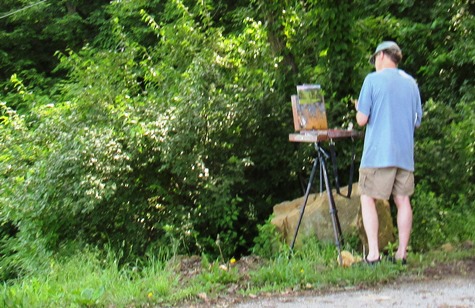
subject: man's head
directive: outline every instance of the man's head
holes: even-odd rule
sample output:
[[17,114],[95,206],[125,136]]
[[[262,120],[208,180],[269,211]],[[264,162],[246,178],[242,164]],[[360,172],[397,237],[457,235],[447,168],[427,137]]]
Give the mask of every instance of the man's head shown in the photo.
[[374,53],[371,57],[370,59],[370,63],[375,66],[376,58],[382,54],[387,57],[397,66],[402,59],[402,54],[401,50],[397,44],[395,42],[391,41],[385,41],[380,44],[377,47]]

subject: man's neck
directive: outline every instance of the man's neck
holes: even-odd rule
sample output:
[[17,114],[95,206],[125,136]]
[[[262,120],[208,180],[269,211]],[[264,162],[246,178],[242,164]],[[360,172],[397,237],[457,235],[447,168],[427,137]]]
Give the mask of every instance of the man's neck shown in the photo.
[[381,64],[381,66],[376,69],[376,71],[380,71],[384,69],[393,69],[399,67],[391,61],[387,61],[387,62]]

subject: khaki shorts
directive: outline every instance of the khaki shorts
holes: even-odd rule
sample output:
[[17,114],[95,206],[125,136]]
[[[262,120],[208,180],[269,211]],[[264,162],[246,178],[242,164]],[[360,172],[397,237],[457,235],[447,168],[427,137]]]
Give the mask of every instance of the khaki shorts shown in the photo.
[[394,167],[390,167],[386,168],[363,168],[359,169],[359,191],[361,195],[366,195],[378,199],[388,200],[391,195],[409,196],[414,193],[414,176],[413,172]]

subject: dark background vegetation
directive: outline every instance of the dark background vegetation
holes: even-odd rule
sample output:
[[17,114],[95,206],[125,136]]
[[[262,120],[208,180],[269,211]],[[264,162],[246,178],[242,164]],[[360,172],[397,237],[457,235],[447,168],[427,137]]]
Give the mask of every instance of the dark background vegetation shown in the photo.
[[[172,247],[177,253],[218,255],[220,248],[225,257],[249,255],[260,224],[265,224],[275,203],[301,196],[302,179],[307,179],[312,157],[312,146],[288,143],[288,134],[293,131],[290,100],[297,84],[318,83],[324,88],[330,126],[346,127],[355,120],[352,98],[356,98],[365,75],[373,69],[366,60],[381,40],[396,40],[403,49],[404,58],[401,68],[417,78],[424,104],[422,127],[416,133],[416,193],[413,198],[415,216],[412,249],[422,251],[448,241],[460,241],[473,236],[474,211],[475,75],[474,0],[437,1],[336,1],[322,0],[300,1],[269,1],[247,0],[234,1],[138,0],[131,1],[33,0],[3,0],[0,9],[0,277],[3,281],[30,271],[52,254],[68,255],[88,246],[110,248],[121,253],[124,262],[136,259],[163,247]],[[351,142],[337,143],[342,181],[347,179]],[[356,144],[360,156],[362,144],[360,139]]]

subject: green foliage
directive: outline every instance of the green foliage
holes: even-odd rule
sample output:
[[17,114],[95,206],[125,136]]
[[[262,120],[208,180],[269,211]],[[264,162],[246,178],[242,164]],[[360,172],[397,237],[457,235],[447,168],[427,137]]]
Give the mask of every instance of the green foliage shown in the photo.
[[438,197],[428,189],[424,189],[424,184],[417,184],[418,192],[412,199],[413,209],[413,228],[411,240],[411,245],[418,251],[422,251],[439,246],[444,243],[445,239],[444,231],[448,222],[448,213],[444,206],[442,198]]
[[[223,259],[248,253],[256,240],[254,250],[264,255],[273,255],[276,237],[267,220],[274,204],[300,195],[299,179],[306,178],[313,153],[312,147],[288,143],[287,134],[293,130],[289,98],[298,83],[319,83],[325,88],[330,127],[349,127],[353,121],[355,112],[352,101],[370,67],[366,59],[381,39],[396,39],[406,55],[402,66],[418,80],[425,103],[423,123],[416,136],[416,176],[419,184],[415,200],[415,216],[425,221],[416,227],[414,246],[422,247],[438,244],[444,237],[462,240],[473,235],[466,226],[457,232],[449,230],[463,218],[473,215],[474,117],[473,56],[473,4],[469,1],[436,2],[430,6],[428,1],[344,1],[337,4],[331,1],[197,1],[97,1],[92,4],[81,1],[50,1],[0,19],[0,86],[0,264],[4,280],[45,267],[44,260],[56,253],[86,245],[109,247],[120,253],[120,262],[124,263],[166,246],[172,247],[176,253],[220,255]],[[353,144],[337,143],[340,184],[345,184]],[[102,294],[99,286],[86,286],[75,294],[90,305]],[[18,9],[18,1],[7,0],[1,9],[7,12]],[[362,147],[359,139],[355,144],[358,158]]]
[[98,33],[99,29],[105,18],[102,14],[102,6],[109,3],[109,1],[95,1],[91,4],[87,1],[64,1],[60,0],[50,1],[20,1],[6,0],[2,2],[0,24],[0,95],[9,97],[9,107],[21,109],[26,112],[32,106],[19,106],[14,97],[7,93],[14,91],[8,81],[12,75],[16,74],[24,81],[25,85],[31,89],[35,88],[36,92],[45,91],[45,95],[50,96],[52,92],[51,88],[64,76],[59,72],[54,70],[59,61],[52,55],[59,50],[63,51],[68,48],[78,50]]
[[132,266],[118,267],[119,262],[117,256],[110,252],[106,254],[107,249],[102,252],[85,250],[81,253],[66,259],[47,258],[48,268],[36,272],[20,281],[16,281],[9,284],[4,284],[0,292],[1,302],[7,307],[15,307],[26,306],[30,307],[53,306],[73,307],[78,306],[106,306],[110,305],[125,306],[133,303],[142,304],[152,301],[158,302],[160,298],[169,298],[173,293],[173,289],[178,287],[178,282],[165,265],[165,260],[155,259],[150,259],[142,269]]
[[402,46],[404,57],[401,67],[417,78],[424,101],[432,98],[438,101],[442,101],[454,107],[460,100],[472,102],[474,93],[473,86],[475,82],[472,72],[474,68],[475,60],[473,50],[467,47],[473,45],[473,34],[475,23],[473,16],[475,9],[473,1],[458,0],[454,1],[407,1],[403,2],[390,0],[377,2],[367,1],[365,12],[370,15],[363,20],[367,37],[378,37],[376,41],[370,45],[375,46],[381,39],[390,39],[395,40]]
[[473,88],[475,81],[472,71],[475,69],[475,54],[473,49],[466,47],[475,43],[473,33],[475,30],[475,22],[474,15],[475,7],[472,1],[456,1],[450,2],[440,1],[437,6],[438,10],[447,12],[449,14],[442,14],[435,16],[428,30],[429,35],[434,38],[429,44],[432,48],[428,50],[424,55],[428,62],[420,68],[424,80],[421,84],[426,93],[430,93],[431,97],[435,97],[439,100],[454,106],[461,100],[470,102],[474,100],[474,92]]
[[225,265],[221,265],[216,262],[214,262],[204,269],[201,274],[196,279],[196,283],[200,285],[204,285],[206,289],[207,288],[212,289],[212,286],[220,285],[224,285],[238,282],[240,278],[237,268],[233,267],[229,267]]
[[472,183],[475,179],[474,166],[474,153],[475,145],[474,140],[475,123],[473,122],[475,102],[460,103],[454,107],[432,101],[428,101],[425,105],[423,124],[417,133],[416,152],[416,176],[419,183],[417,187],[414,203],[414,224],[413,241],[415,249],[427,249],[451,240],[462,241],[470,237],[470,232],[466,233],[467,218],[469,222],[475,213],[473,209],[474,191]]
[[[69,72],[69,81],[59,86],[64,102],[33,109],[24,136],[15,140],[19,144],[41,148],[41,156],[32,160],[27,179],[19,184],[28,194],[8,194],[10,207],[8,212],[13,222],[21,226],[21,232],[9,240],[20,242],[32,251],[56,251],[71,240],[102,246],[107,244],[125,252],[124,259],[141,255],[151,247],[178,243],[181,250],[191,253],[196,251],[217,252],[214,242],[217,236],[221,237],[223,255],[230,256],[245,250],[247,239],[254,229],[256,211],[272,202],[269,197],[260,202],[255,200],[256,195],[269,196],[277,185],[287,185],[287,175],[276,172],[275,166],[285,161],[287,155],[280,155],[278,160],[268,160],[271,154],[288,151],[288,146],[281,149],[270,136],[283,134],[285,127],[278,124],[285,114],[267,98],[274,90],[274,62],[266,63],[271,56],[266,47],[264,28],[258,23],[248,19],[248,30],[241,34],[226,38],[216,29],[203,30],[186,8],[177,3],[177,8],[183,14],[172,14],[175,22],[161,26],[158,45],[148,49],[131,40],[128,30],[119,19],[111,19],[114,37],[121,49],[117,52],[99,51],[87,46],[78,53],[71,50],[67,55],[59,53],[60,69]],[[261,170],[270,170],[279,176],[258,186],[248,186],[249,174],[256,180],[264,176]],[[4,250],[6,255],[19,256],[19,252],[11,245]],[[20,175],[23,161],[16,161]],[[272,131],[267,130],[268,125],[280,128]],[[32,92],[27,99],[35,100]],[[252,146],[257,138],[259,147]],[[197,53],[204,46],[209,48]]]
[[427,251],[439,247],[443,244],[448,243],[459,243],[468,240],[473,240],[474,236],[473,229],[473,224],[475,217],[475,213],[473,209],[474,202],[460,198],[457,204],[448,203],[443,196],[437,196],[426,187],[424,183],[418,185],[419,192],[415,195],[412,201],[414,207],[413,230],[411,240],[411,246],[418,251]]
[[389,263],[381,263],[377,271],[369,270],[363,263],[355,264],[350,268],[342,268],[337,265],[338,259],[337,252],[333,244],[324,244],[315,239],[312,239],[306,242],[304,246],[289,258],[288,254],[281,254],[251,273],[252,286],[260,290],[267,291],[281,291],[291,287],[295,290],[324,288],[335,284],[342,285],[357,285],[362,281],[373,282],[383,279],[389,279],[396,276],[400,273],[401,269]]
[[[474,139],[475,122],[473,122],[475,102],[460,103],[454,107],[449,106],[442,102],[437,102],[430,100],[424,106],[423,124],[416,134],[416,177],[430,185],[429,190],[441,196],[451,204],[458,201],[458,198],[467,198],[472,199],[474,195],[474,190],[471,184],[474,180],[474,150],[475,146]],[[468,206],[467,203],[460,206]]]
[[254,245],[252,249],[252,253],[259,256],[266,258],[271,258],[283,253],[288,250],[288,246],[283,240],[281,235],[274,224],[271,224],[272,216],[263,224],[258,226],[258,235],[254,239]]
[[[333,245],[323,245],[314,241],[307,244],[302,252],[289,259],[287,253],[281,254],[270,260],[259,258],[242,259],[227,265],[209,261],[206,257],[189,259],[177,256],[165,249],[139,263],[120,266],[120,257],[107,249],[85,249],[68,258],[46,258],[47,268],[35,272],[21,279],[2,284],[0,288],[0,301],[4,307],[84,307],[175,306],[187,306],[234,295],[258,294],[287,290],[300,290],[305,289],[319,291],[334,287],[358,286],[390,280],[407,270],[389,263],[383,263],[374,271],[361,264],[346,268],[336,267],[336,252]],[[419,271],[421,266],[418,262],[414,267]],[[432,261],[428,255],[426,263]]]

